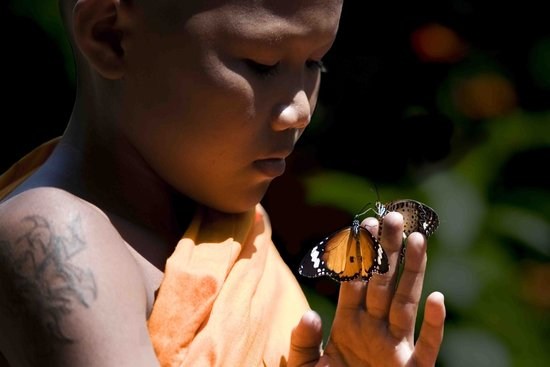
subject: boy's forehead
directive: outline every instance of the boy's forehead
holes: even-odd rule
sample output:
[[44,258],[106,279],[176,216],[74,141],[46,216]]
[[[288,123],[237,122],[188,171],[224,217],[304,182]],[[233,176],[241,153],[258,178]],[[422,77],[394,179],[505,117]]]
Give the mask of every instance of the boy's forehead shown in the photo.
[[327,10],[340,8],[344,0],[136,0],[144,5],[156,7],[166,7],[183,11],[184,15],[191,15],[195,13],[210,10],[221,7],[230,7],[235,9],[244,8],[250,11],[257,9],[268,9],[272,11],[282,10],[291,11],[306,7],[325,5]]
[[[237,17],[249,19],[250,25],[257,25],[264,20],[279,18],[287,19],[307,9],[309,15],[314,14],[318,22],[324,19],[330,23],[329,27],[335,27],[334,21],[338,22],[343,0],[110,0],[114,1],[120,1],[121,5],[137,11],[136,15],[143,16],[143,20],[156,28],[160,32],[169,32],[185,23],[196,15],[203,13],[219,14],[224,16],[210,17],[210,21],[218,19],[217,23],[229,20],[233,23]],[[74,6],[79,0],[59,0],[63,14],[64,21],[68,22]]]
[[307,9],[309,16],[313,13],[318,21],[326,20],[331,27],[335,26],[332,22],[339,19],[343,0],[134,0],[137,4],[141,4],[149,21],[167,30],[174,26],[180,25],[196,15],[208,13],[215,16],[201,18],[209,21],[236,23],[236,19],[244,17],[251,26],[273,17],[280,18],[285,18],[293,17]]

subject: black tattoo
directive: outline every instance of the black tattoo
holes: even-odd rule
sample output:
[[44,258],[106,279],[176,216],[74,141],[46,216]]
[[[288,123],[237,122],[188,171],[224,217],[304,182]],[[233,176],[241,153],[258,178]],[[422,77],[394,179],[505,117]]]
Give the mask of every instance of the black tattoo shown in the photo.
[[24,322],[33,323],[32,327],[37,330],[38,338],[48,337],[62,343],[70,343],[74,341],[63,329],[63,318],[74,310],[80,304],[88,309],[97,296],[97,288],[94,275],[89,269],[83,269],[71,263],[71,259],[86,247],[82,234],[80,218],[76,218],[69,224],[65,233],[58,234],[45,217],[34,215],[22,219],[31,227],[12,244],[0,239],[0,266],[8,273],[7,282],[3,282],[0,276],[0,287],[8,298],[4,301],[11,314]]

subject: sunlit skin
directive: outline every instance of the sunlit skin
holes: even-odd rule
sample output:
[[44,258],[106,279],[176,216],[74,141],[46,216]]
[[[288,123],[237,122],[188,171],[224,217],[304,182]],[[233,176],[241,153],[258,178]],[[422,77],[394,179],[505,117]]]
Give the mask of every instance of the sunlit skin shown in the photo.
[[127,59],[119,109],[123,116],[122,133],[162,179],[187,196],[219,210],[232,212],[248,210],[261,199],[272,179],[283,173],[285,159],[291,152],[297,140],[309,122],[317,100],[320,80],[320,62],[334,40],[339,12],[338,2],[328,2],[330,6],[313,3],[303,8],[269,0],[270,9],[258,6],[248,8],[233,2],[194,14],[183,27],[160,31],[148,27],[147,15],[136,11],[140,26],[121,44]]
[[[284,173],[285,161],[309,123],[316,106],[321,80],[322,60],[335,42],[343,0],[127,0],[62,0],[66,17],[71,17],[73,40],[77,52],[78,82],[76,101],[67,131],[54,155],[24,187],[55,186],[75,195],[107,214],[120,232],[122,228],[143,240],[132,244],[150,263],[140,270],[157,280],[163,276],[160,270],[187,224],[196,202],[222,212],[236,213],[250,210],[262,199],[272,180]],[[426,239],[417,233],[409,236],[405,270],[397,289],[395,267],[399,255],[403,229],[402,217],[395,212],[386,216],[381,242],[390,259],[390,271],[383,275],[374,275],[368,286],[360,282],[343,283],[333,324],[330,339],[320,356],[321,322],[317,314],[308,311],[292,334],[288,366],[434,366],[442,339],[445,310],[442,294],[435,293],[428,297],[419,340],[414,341],[414,325],[421,293],[426,262]],[[372,233],[377,233],[377,225],[370,219],[364,222]],[[151,346],[146,344],[143,354],[154,360]],[[146,365],[146,358],[136,358],[134,366]],[[145,285],[145,291],[151,298],[155,288]],[[151,304],[138,306],[150,311]],[[146,332],[144,319],[139,331]],[[128,308],[136,303],[128,301]]]
[[[239,212],[248,210],[261,200],[272,180],[283,173],[286,158],[309,122],[316,105],[321,76],[321,60],[334,42],[340,13],[340,1],[306,1],[282,2],[273,0],[264,2],[234,1],[185,2],[163,1],[160,5],[150,1],[120,2],[117,6],[116,31],[122,35],[120,41],[106,31],[104,38],[116,44],[111,54],[96,52],[95,45],[86,38],[86,25],[76,26],[76,43],[94,67],[90,73],[80,73],[80,84],[91,84],[109,92],[104,94],[80,95],[64,140],[68,151],[63,157],[75,162],[74,154],[85,156],[87,167],[74,167],[73,176],[79,171],[93,182],[84,195],[156,230],[181,233],[181,228],[166,228],[167,223],[177,223],[172,204],[174,196],[182,195],[224,212]],[[170,20],[160,22],[155,19],[160,14],[170,14]],[[128,177],[142,177],[129,184],[123,181]],[[120,157],[106,162],[100,155]],[[112,202],[113,189],[117,190],[118,202]],[[113,177],[120,181],[119,190],[113,183]],[[139,205],[128,211],[126,204]],[[160,216],[151,215],[152,211],[159,212]],[[82,62],[82,68],[90,67]]]

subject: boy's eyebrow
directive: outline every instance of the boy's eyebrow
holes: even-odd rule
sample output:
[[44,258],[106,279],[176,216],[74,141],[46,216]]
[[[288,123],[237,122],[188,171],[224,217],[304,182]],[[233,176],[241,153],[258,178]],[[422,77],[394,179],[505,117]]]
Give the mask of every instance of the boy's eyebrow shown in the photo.
[[241,39],[252,42],[276,44],[284,40],[303,39],[311,38],[317,41],[325,38],[327,42],[335,39],[338,26],[331,17],[319,17],[309,20],[312,24],[308,24],[306,18],[302,21],[298,19],[290,19],[268,11],[257,12],[253,9],[241,8],[234,12],[231,16],[224,14],[225,21],[220,22],[221,27],[220,31],[229,37],[235,39]]
[[227,39],[238,40],[249,43],[255,43],[259,45],[277,45],[283,42],[286,42],[310,39],[321,46],[332,44],[335,38],[335,33],[332,31],[322,31],[310,29],[303,27],[297,27],[279,22],[272,24],[265,22],[260,28],[250,24],[242,24],[235,26],[224,27],[223,34]]

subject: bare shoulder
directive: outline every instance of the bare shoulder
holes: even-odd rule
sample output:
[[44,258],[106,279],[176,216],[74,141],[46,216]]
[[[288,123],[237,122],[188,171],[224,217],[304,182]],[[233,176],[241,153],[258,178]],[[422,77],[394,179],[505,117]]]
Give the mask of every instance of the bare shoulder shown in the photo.
[[52,188],[40,188],[24,192],[0,204],[0,315],[0,351],[11,364],[19,366],[35,365],[38,359],[42,365],[103,366],[157,366],[147,333],[145,287],[139,269],[123,240],[105,215],[94,206],[65,191]]
[[42,187],[28,190],[0,203],[0,229],[9,231],[11,226],[17,226],[21,221],[22,217],[38,215],[45,217],[52,221],[59,222],[66,221],[67,216],[73,212],[80,216],[85,215],[89,215],[90,223],[99,222],[101,218],[108,219],[97,208],[67,191],[50,187]]

